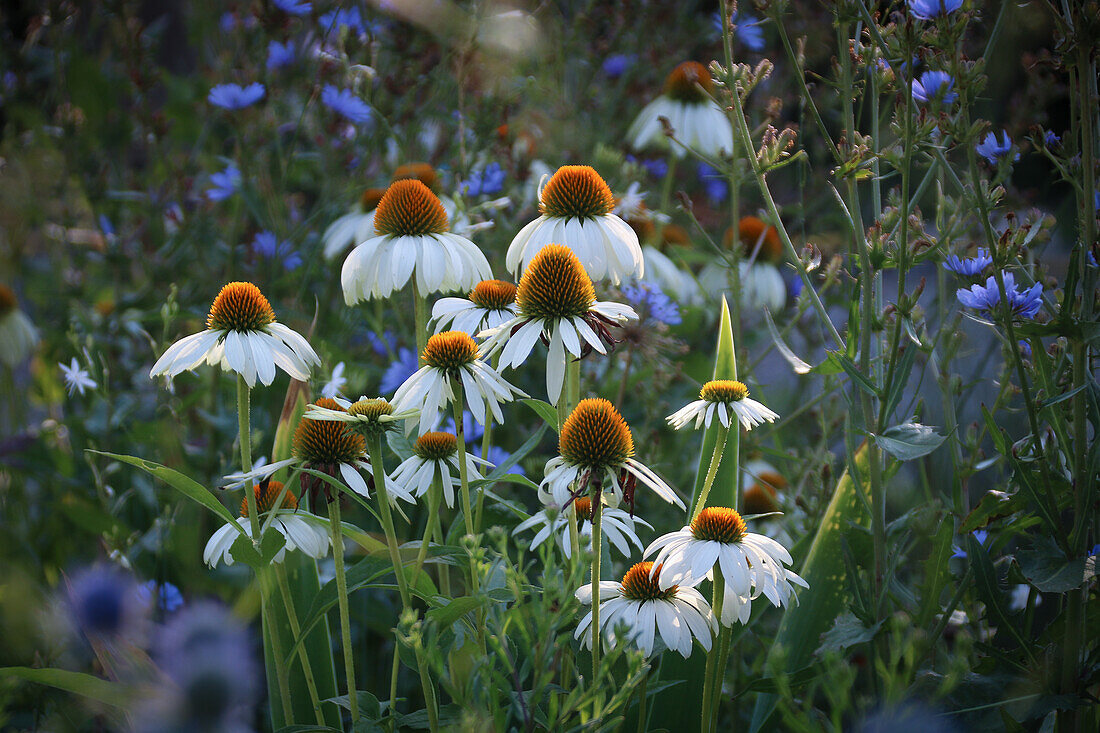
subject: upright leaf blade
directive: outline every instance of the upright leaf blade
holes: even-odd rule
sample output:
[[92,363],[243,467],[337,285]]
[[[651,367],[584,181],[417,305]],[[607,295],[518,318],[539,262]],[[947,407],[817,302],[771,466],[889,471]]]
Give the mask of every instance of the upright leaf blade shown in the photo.
[[[867,526],[871,518],[858,497],[856,484],[846,470],[841,476],[816,533],[800,573],[809,585],[809,590],[800,593],[798,605],[787,606],[765,665],[771,674],[792,673],[803,668],[810,662],[814,650],[818,648],[821,634],[830,629],[839,615],[844,611],[847,584],[843,547],[843,532],[852,524]],[[763,695],[758,698],[753,712],[751,731],[769,730],[778,701],[776,695]],[[856,452],[854,464],[860,475],[867,475],[870,470],[867,445],[863,444]],[[772,670],[781,658],[783,667]]]

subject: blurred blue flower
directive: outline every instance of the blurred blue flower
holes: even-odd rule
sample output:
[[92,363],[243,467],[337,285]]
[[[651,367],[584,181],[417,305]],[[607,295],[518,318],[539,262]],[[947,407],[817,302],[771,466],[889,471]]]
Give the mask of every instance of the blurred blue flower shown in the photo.
[[99,227],[103,234],[108,237],[115,235],[115,230],[109,218],[104,214],[100,214],[98,217],[98,221]]
[[927,707],[920,702],[905,701],[892,705],[887,705],[867,717],[854,729],[855,733],[958,733],[959,729],[944,713]]
[[972,277],[978,275],[987,267],[992,264],[993,260],[989,255],[988,250],[984,248],[978,248],[976,257],[963,259],[955,255],[950,255],[943,264],[944,268],[957,274]]
[[[501,465],[511,458],[512,454],[499,446],[493,444],[490,448],[486,459],[496,467]],[[517,463],[509,469],[508,473],[526,476],[526,473],[521,464]]]
[[602,65],[602,72],[608,77],[614,79],[623,75],[635,62],[637,58],[635,54],[613,54],[605,59]]
[[787,290],[791,298],[796,298],[801,294],[804,284],[800,275],[796,272],[792,271],[784,278],[787,286]]
[[725,201],[728,195],[728,185],[723,175],[716,169],[705,162],[699,162],[697,166],[697,174],[700,181],[703,185],[707,196],[713,203],[719,203]]
[[643,318],[669,325],[679,325],[682,321],[677,303],[664,293],[656,283],[644,282],[633,285],[624,285],[621,289],[622,293],[634,308],[639,311]]
[[961,7],[963,0],[908,0],[908,5],[911,13],[914,17],[927,20],[942,15],[949,14],[957,10]]
[[[984,546],[986,540],[988,536],[988,532],[985,530],[976,530],[971,533],[980,545]],[[954,553],[952,557],[955,558],[965,558],[968,556],[966,552],[956,545],[953,545]]]
[[[484,434],[484,426],[477,422],[470,411],[467,410],[463,412],[463,426],[465,438],[467,442],[469,451],[473,452],[469,445],[469,442],[479,440]],[[455,428],[455,422],[453,417],[449,417],[442,425],[439,429],[443,432],[447,432],[453,435],[457,435]]]
[[363,21],[360,9],[356,6],[345,9],[341,8],[324,14],[319,18],[320,28],[326,33],[334,32],[338,33],[344,28],[361,34],[366,33],[367,29]]
[[1100,555],[1100,544],[1096,544],[1091,548],[1089,555],[1092,556],[1096,556]]
[[[1020,318],[1031,319],[1037,314],[1042,304],[1042,283],[1036,282],[1031,288],[1024,290],[1016,290],[1013,273],[1005,272],[1003,276],[1006,291],[1014,315]],[[963,306],[983,311],[991,312],[998,307],[1000,295],[994,276],[989,276],[985,285],[975,284],[969,289],[957,289],[957,298]]]
[[1022,357],[1027,360],[1030,360],[1032,356],[1032,350],[1030,344],[1025,340],[1019,340],[1018,344]]
[[332,85],[325,85],[321,97],[322,103],[354,124],[360,124],[370,122],[372,115],[372,111],[369,105],[349,90],[345,89],[339,89]]
[[116,568],[107,566],[93,566],[74,575],[68,583],[68,607],[76,626],[88,637],[104,637],[131,636],[137,631],[142,619],[142,608],[137,593],[137,586],[133,579]]
[[219,23],[219,27],[222,32],[228,32],[234,29],[237,25],[237,18],[235,14],[231,12],[225,12],[220,16]]
[[411,349],[402,346],[397,353],[397,358],[386,369],[380,382],[379,389],[384,394],[389,394],[395,392],[397,388],[416,372],[419,368],[418,358],[416,353]]
[[223,171],[210,175],[211,188],[206,190],[205,195],[211,201],[222,201],[231,197],[239,190],[242,180],[240,171],[234,163],[229,163]]
[[269,43],[266,65],[267,69],[272,70],[282,68],[293,63],[295,56],[295,52],[293,43],[289,41],[284,44],[274,40]]
[[313,5],[309,2],[303,2],[299,0],[273,0],[274,5],[288,14],[300,16],[310,13]]
[[483,195],[495,195],[503,190],[506,173],[498,163],[490,162],[482,171],[471,171],[469,178],[460,184],[460,189],[465,196],[472,197]]
[[957,101],[957,94],[951,91],[953,87],[953,79],[948,73],[941,71],[926,71],[913,81],[912,90],[912,96],[917,102],[928,103],[939,99],[944,105],[949,105]]
[[[748,14],[739,11],[731,16],[731,24],[734,28],[734,35],[739,42],[752,51],[762,51],[765,45],[764,35],[761,26],[763,22]],[[712,24],[719,35],[723,32],[721,15],[717,13],[712,13]]]
[[256,81],[244,87],[234,83],[220,84],[213,87],[208,94],[208,101],[215,106],[231,110],[239,110],[255,104],[265,96],[265,87]]
[[396,338],[394,333],[391,329],[386,329],[381,337],[373,331],[367,331],[366,337],[369,342],[374,353],[380,356],[385,356],[391,353],[396,346]]
[[[1006,132],[1002,131],[1000,141],[994,132],[988,133],[982,141],[975,148],[976,152],[983,157],[991,164],[995,165],[999,159],[1012,150],[1012,142]],[[1014,156],[1014,160],[1019,160],[1019,152]]]
[[1060,147],[1061,143],[1061,138],[1052,131],[1046,129],[1044,136],[1044,143],[1049,148],[1053,148]]
[[668,170],[668,164],[664,159],[658,158],[657,159],[643,160],[642,165],[652,177],[660,179],[666,177]]
[[162,611],[170,613],[180,609],[185,603],[181,592],[178,587],[168,581],[159,585],[155,580],[149,580],[138,587],[138,597],[143,605],[151,607],[155,596],[157,607]]
[[200,603],[177,613],[161,630],[155,644],[155,660],[169,682],[155,690],[138,706],[134,716],[135,730],[176,732],[193,731],[243,731],[252,729],[253,708],[258,695],[262,669],[254,659],[252,646],[246,627],[224,607],[212,603]]
[[266,259],[280,259],[285,271],[292,271],[300,266],[304,262],[301,256],[289,241],[278,242],[274,233],[265,230],[258,233],[252,243],[252,249]]

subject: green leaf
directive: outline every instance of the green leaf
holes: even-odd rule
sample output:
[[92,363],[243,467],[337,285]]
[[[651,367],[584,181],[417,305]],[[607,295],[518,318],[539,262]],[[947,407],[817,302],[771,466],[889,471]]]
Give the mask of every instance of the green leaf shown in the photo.
[[235,518],[210,490],[183,474],[175,470],[154,462],[132,456],[87,449],[91,453],[103,455],[140,468],[167,483],[182,494],[202,505],[229,523],[236,524]]
[[878,396],[878,391],[876,387],[859,369],[852,359],[845,355],[838,352],[829,352],[830,357],[835,358],[843,370],[852,380],[856,385],[868,393],[873,396]]
[[902,461],[911,460],[922,457],[932,452],[944,442],[945,437],[935,432],[933,428],[917,423],[907,422],[887,428],[881,435],[874,436],[876,443],[883,449]]
[[1029,583],[1041,592],[1064,593],[1082,586],[1096,574],[1095,556],[1068,560],[1057,545],[1047,537],[1037,537],[1029,546],[1018,551],[1015,559],[1022,573]]
[[948,517],[941,518],[939,527],[930,543],[932,549],[924,565],[924,575],[919,594],[921,602],[916,624],[917,628],[924,628],[940,609],[940,597],[943,588],[948,579],[949,561],[954,552],[952,544],[954,537],[953,521]]
[[1012,515],[1025,507],[1024,495],[1019,492],[1010,494],[1002,491],[990,490],[981,499],[978,504],[967,516],[959,527],[959,534],[963,535],[984,527],[994,520]]
[[837,618],[832,628],[821,636],[821,642],[816,651],[817,656],[831,651],[840,652],[852,647],[872,640],[882,624],[883,619],[869,627],[864,625],[854,614],[847,612]]
[[[764,667],[792,674],[808,665],[823,633],[833,625],[835,619],[843,612],[847,598],[848,581],[844,558],[844,534],[852,525],[867,526],[870,520],[869,514],[856,494],[858,490],[849,472],[845,471],[840,477],[828,506],[822,516],[808,554],[799,573],[809,583],[809,590],[799,593],[799,604],[786,607],[774,641],[769,651]],[[751,730],[771,729],[777,702],[775,695],[763,695],[758,698],[753,712]],[[852,463],[861,475],[869,475],[868,449],[866,443],[858,448]]]
[[526,405],[531,409],[551,428],[556,432],[558,431],[558,420],[557,411],[555,407],[547,402],[532,398],[526,398],[517,401]]
[[105,680],[88,674],[53,668],[4,667],[0,669],[0,677],[14,677],[73,693],[95,701],[116,707],[125,707],[131,700],[128,688],[120,683]]
[[427,619],[433,621],[443,628],[448,627],[464,615],[488,603],[488,598],[482,594],[477,596],[466,596],[450,600],[444,605],[431,609],[425,614]]
[[997,573],[985,549],[972,533],[966,537],[967,547],[967,557],[974,571],[975,583],[979,596],[986,605],[987,612],[993,625],[1008,632],[1028,656],[1033,664],[1038,664],[1030,645],[1022,636],[1004,605],[1004,599],[1000,587]]
[[230,549],[230,553],[234,560],[241,562],[258,571],[267,566],[286,544],[286,538],[278,531],[270,529],[262,537],[259,552],[255,547],[251,538],[243,534],[236,539]]

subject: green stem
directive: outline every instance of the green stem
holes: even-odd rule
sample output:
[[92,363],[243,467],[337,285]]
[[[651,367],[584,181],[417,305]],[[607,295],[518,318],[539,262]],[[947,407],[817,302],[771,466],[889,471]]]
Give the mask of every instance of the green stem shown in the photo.
[[[442,487],[433,487],[433,490],[437,492],[437,496],[436,500],[437,510],[433,517],[429,517],[433,523],[433,533],[437,541],[441,544],[445,544],[445,540],[441,524],[440,514]],[[449,565],[441,563],[438,567],[438,571],[439,587],[442,595],[448,597],[452,597],[450,581],[450,576]]]
[[[304,644],[298,646],[297,652],[318,726],[325,726],[326,724],[322,710],[318,691],[309,656]],[[274,563],[274,572],[291,627],[293,638],[298,639],[301,635],[301,629],[291,595],[284,565],[280,563]]]
[[418,359],[423,352],[428,339],[428,317],[426,297],[420,294],[419,289],[413,277],[414,323]]
[[724,595],[724,579],[717,565],[714,569],[714,577],[712,591],[712,609],[715,617],[718,621],[721,630],[712,640],[712,645],[706,660],[704,679],[702,712],[700,729],[702,733],[709,733],[717,715],[718,702],[720,698],[720,684],[721,670],[719,669],[721,653],[721,637],[726,628],[721,623],[721,617]]
[[[475,536],[474,523],[469,485],[463,412],[465,403],[464,389],[461,380],[456,377],[452,377],[452,388],[454,392],[453,409],[458,446],[461,492],[463,504],[463,515],[466,531],[471,537]],[[475,572],[473,587],[476,591],[478,583]]]
[[380,435],[373,435],[368,438],[368,449],[374,478],[379,514],[386,538],[388,551],[393,565],[400,596],[404,608],[411,608],[411,598],[396,538],[389,499],[383,462]]
[[390,694],[389,719],[390,730],[396,733],[397,729],[396,709],[397,697],[397,687],[400,664],[400,658],[399,651],[401,643],[395,632],[393,655],[391,667]]
[[328,507],[331,541],[333,552],[338,595],[338,601],[346,682],[350,711],[353,724],[358,722],[360,716],[355,683],[354,656],[351,639],[347,584],[344,563],[344,551],[339,494],[334,501],[329,502]]
[[[250,418],[250,393],[243,376],[238,374],[237,381],[238,423],[240,448],[243,472],[248,473],[252,470],[251,449]],[[258,548],[261,538],[259,519],[257,510],[255,493],[252,486],[246,484],[245,492],[253,543]]]
[[[283,715],[287,725],[293,725],[295,722],[291,700],[288,669],[280,632],[270,620],[275,614],[268,614],[269,623],[267,624],[268,636],[270,640],[274,665],[276,670],[277,683],[279,688]],[[268,574],[270,568],[264,568],[259,572],[262,603],[265,613],[273,601]]]
[[704,482],[701,488],[698,500],[692,512],[691,518],[692,522],[704,508],[717,473],[722,461],[725,448],[731,432],[737,426],[735,421],[731,427],[727,427],[716,437],[715,444]]
[[[435,523],[438,519],[441,491],[438,476],[434,479],[428,495],[429,505],[429,514],[425,524],[423,538],[416,559],[414,577],[418,577],[421,571],[430,547],[430,541],[435,530]],[[435,540],[443,545],[443,538],[437,535]]]
[[599,609],[600,599],[599,585],[601,568],[602,499],[597,489],[592,501],[593,512],[592,543],[592,679],[591,684],[595,685],[599,676],[600,662],[600,648]]
[[[481,459],[487,461],[492,444],[492,432],[493,422],[487,402],[485,411],[486,421],[482,438],[481,451]],[[481,533],[485,496],[486,492],[483,488],[477,495],[474,523],[475,533]]]
[[639,694],[637,717],[637,733],[644,733],[648,729],[647,712],[647,691],[651,668],[647,668],[643,675],[639,688],[638,696]]

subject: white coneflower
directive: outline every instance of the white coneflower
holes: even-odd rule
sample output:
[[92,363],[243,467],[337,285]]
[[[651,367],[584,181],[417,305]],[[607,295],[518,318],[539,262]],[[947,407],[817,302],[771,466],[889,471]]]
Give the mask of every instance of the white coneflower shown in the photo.
[[[783,259],[783,246],[775,227],[754,216],[745,216],[740,219],[736,241],[742,247],[743,259],[738,263],[740,290],[738,296],[743,310],[751,313],[766,308],[774,313],[785,306],[787,298],[787,287],[779,267]],[[707,264],[700,272],[698,282],[704,292],[714,297],[729,292],[731,281],[728,263],[721,261]],[[731,227],[722,238],[725,249],[732,249],[736,243]]]
[[18,301],[13,291],[5,285],[0,284],[0,360],[9,367],[14,367],[27,357],[38,341],[38,335],[31,321],[18,307]]
[[355,402],[335,397],[336,408],[325,406],[319,403],[307,406],[304,417],[312,420],[333,421],[345,423],[354,431],[366,436],[378,434],[398,428],[398,423],[418,417],[420,410],[410,409],[397,413],[388,401],[380,397],[369,398],[362,396]]
[[223,370],[234,372],[242,376],[250,388],[258,380],[265,385],[272,384],[277,366],[294,378],[303,381],[308,380],[310,365],[320,365],[320,359],[305,339],[295,331],[277,322],[269,302],[254,284],[246,282],[231,282],[223,287],[213,302],[207,320],[207,329],[179,340],[170,346],[150,370],[150,377],[161,375],[173,377],[187,370],[192,370],[204,362],[210,365],[220,364]]
[[[374,219],[376,208],[387,189],[381,188],[368,188],[363,193],[359,202],[346,214],[337,219],[327,228],[322,237],[325,259],[332,259],[350,246],[364,242],[375,235]],[[468,218],[459,211],[455,200],[438,192],[438,176],[432,165],[425,163],[410,163],[398,166],[394,171],[391,182],[406,179],[417,179],[438,195],[453,232],[460,233],[469,226]]]
[[[572,548],[570,536],[570,516],[574,514],[581,522],[579,526],[580,546],[590,552],[592,537],[592,500],[585,496],[576,499],[563,510],[556,504],[550,504],[513,528],[513,536],[538,526],[538,530],[531,540],[530,549],[534,550],[553,534],[567,559],[571,558]],[[631,555],[631,544],[642,550],[643,546],[635,528],[638,524],[652,530],[651,524],[618,508],[604,507],[601,512],[602,516],[601,529],[603,534],[625,558]]]
[[[509,384],[488,364],[481,359],[480,349],[469,334],[461,331],[446,331],[430,337],[421,356],[424,365],[397,389],[393,402],[395,410],[402,411],[420,409],[419,432],[426,432],[439,420],[439,410],[451,404],[456,396],[451,380],[459,381],[465,394],[465,404],[481,425],[486,424],[486,402],[496,422],[504,422],[499,403],[511,401],[516,395],[526,397],[525,393]],[[411,420],[406,424],[410,429],[413,424]]]
[[559,437],[559,455],[546,463],[544,478],[539,487],[540,500],[545,504],[552,501],[563,507],[572,499],[584,495],[589,487],[596,488],[608,505],[614,507],[625,497],[633,507],[634,487],[639,480],[666,501],[684,507],[683,502],[661,478],[633,457],[634,445],[630,429],[619,413],[607,399],[588,398],[581,401],[564,422]]
[[332,222],[322,234],[323,253],[324,259],[331,260],[351,246],[364,241],[374,235],[374,212],[386,189],[376,188],[367,188],[352,209]]
[[719,567],[724,581],[724,593],[720,620],[723,625],[730,626],[735,620],[745,624],[749,617],[751,602],[762,594],[777,607],[797,601],[792,584],[808,588],[808,584],[798,575],[783,566],[792,564],[792,558],[786,549],[776,541],[763,535],[748,532],[741,516],[737,511],[726,507],[706,507],[696,517],[691,524],[657,539],[646,550],[644,556],[656,555],[654,562],[661,567],[660,577],[655,579],[662,590],[679,585],[694,586],[713,575],[713,567]]
[[[329,531],[323,520],[305,511],[299,511],[297,499],[292,491],[287,490],[278,510],[269,527],[285,537],[286,543],[273,558],[273,562],[282,562],[287,551],[300,550],[314,559],[326,556],[330,545]],[[226,524],[214,532],[205,547],[203,557],[206,564],[213,569],[221,559],[228,566],[235,562],[230,550],[241,532],[231,524]],[[283,488],[282,482],[266,480],[254,486],[257,512],[263,514],[271,511]],[[248,537],[252,538],[252,532],[247,499],[242,499],[240,516],[235,522]]]
[[784,476],[771,464],[761,459],[752,459],[742,465],[741,484],[743,493],[742,510],[749,515],[770,513],[779,511],[778,492],[785,490],[788,484]]
[[[629,569],[621,582],[599,581],[600,608],[599,627],[605,641],[613,647],[617,642],[613,631],[624,624],[629,630],[626,641],[635,645],[647,655],[652,653],[657,632],[667,647],[678,652],[686,659],[690,655],[696,638],[705,651],[710,651],[713,636],[717,631],[717,624],[709,604],[696,589],[682,586],[661,587],[661,567],[654,568],[652,562],[640,562]],[[592,614],[590,610],[581,621],[575,633],[575,638],[583,639],[582,646],[589,649],[592,639],[591,628]],[[585,585],[574,593],[581,603],[592,604],[592,585]]]
[[525,226],[514,238],[507,251],[506,266],[517,278],[545,245],[555,243],[567,246],[575,252],[591,279],[600,280],[606,277],[615,285],[626,279],[644,276],[644,262],[637,234],[621,219],[612,213],[615,201],[610,188],[592,167],[580,165],[568,165],[560,168],[539,191],[539,217]]
[[516,299],[517,288],[514,284],[499,280],[485,280],[478,283],[470,292],[468,298],[449,297],[441,299],[434,304],[432,312],[436,332],[451,329],[465,332],[473,336],[484,330],[494,328],[511,319],[517,314]]
[[347,257],[341,271],[341,283],[347,305],[371,298],[384,298],[403,287],[413,275],[420,296],[439,291],[469,290],[480,280],[491,278],[491,270],[483,253],[473,242],[448,231],[448,218],[439,198],[417,179],[403,179],[392,183],[376,208],[374,223],[377,235],[359,244]]
[[[671,148],[671,153],[680,159],[686,155],[685,146],[706,156],[713,157],[730,154],[733,149],[733,132],[731,124],[722,108],[713,100],[714,84],[709,71],[701,63],[686,61],[677,66],[666,79],[664,92],[641,111],[626,134],[634,150],[641,150],[648,146]],[[679,144],[670,143],[664,133],[661,117],[667,119]]]
[[[318,471],[333,477],[339,476],[348,488],[365,498],[370,496],[368,484],[359,471],[373,472],[365,453],[366,445],[363,435],[351,428],[354,423],[329,419],[317,419],[317,407],[327,411],[342,411],[340,404],[333,399],[322,398],[317,400],[299,422],[293,437],[292,457],[256,468],[249,472],[227,475],[229,487],[264,479],[284,468],[298,466]],[[322,491],[328,501],[332,500],[331,486],[319,477],[303,474],[301,486],[313,496],[313,505]],[[413,498],[398,486],[388,492],[390,503],[395,505],[398,498],[413,504]]]
[[[428,492],[437,476],[440,480],[447,507],[454,507],[455,485],[459,480],[459,473],[452,474],[452,468],[456,472],[460,471],[459,457],[457,453],[457,439],[454,434],[443,432],[428,432],[419,436],[413,448],[413,454],[395,469],[390,486],[395,484],[418,497]],[[489,462],[466,453],[465,458],[469,480],[478,481],[484,478],[478,470],[478,465],[491,466]]]
[[715,380],[705,383],[700,391],[700,397],[666,418],[675,429],[681,429],[687,426],[694,420],[694,428],[709,427],[716,414],[723,427],[729,428],[733,419],[739,420],[742,426],[748,431],[766,421],[771,422],[778,418],[777,414],[758,401],[748,398],[748,388],[743,382],[732,380]]
[[565,246],[550,244],[541,250],[524,272],[517,289],[516,299],[518,315],[494,328],[478,334],[488,339],[483,343],[487,353],[500,352],[499,366],[514,368],[525,362],[536,342],[541,338],[549,345],[546,370],[547,393],[551,402],[558,403],[569,356],[581,358],[594,349],[603,355],[616,342],[609,329],[637,315],[629,305],[597,301],[591,280],[574,252]]

